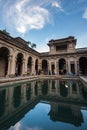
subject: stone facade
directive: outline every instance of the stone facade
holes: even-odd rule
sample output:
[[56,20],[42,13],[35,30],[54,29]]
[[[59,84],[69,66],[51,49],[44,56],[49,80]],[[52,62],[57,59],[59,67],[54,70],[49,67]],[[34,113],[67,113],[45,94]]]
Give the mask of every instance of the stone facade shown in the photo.
[[41,53],[38,52],[28,46],[28,42],[21,38],[20,37],[14,38],[0,31],[0,77],[10,77],[18,76],[35,75],[41,74],[52,75],[66,75],[70,74],[77,75],[82,74],[87,75],[87,48],[81,48],[77,49],[75,48],[77,40],[73,37],[71,36],[66,38],[55,40],[53,40],[49,41],[48,45],[50,50],[49,52]]

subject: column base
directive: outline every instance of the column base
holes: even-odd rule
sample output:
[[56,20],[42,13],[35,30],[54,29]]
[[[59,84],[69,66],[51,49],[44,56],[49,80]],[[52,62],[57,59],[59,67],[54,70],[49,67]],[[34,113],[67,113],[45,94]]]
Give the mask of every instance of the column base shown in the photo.
[[15,74],[11,74],[7,77],[14,78],[15,76]]

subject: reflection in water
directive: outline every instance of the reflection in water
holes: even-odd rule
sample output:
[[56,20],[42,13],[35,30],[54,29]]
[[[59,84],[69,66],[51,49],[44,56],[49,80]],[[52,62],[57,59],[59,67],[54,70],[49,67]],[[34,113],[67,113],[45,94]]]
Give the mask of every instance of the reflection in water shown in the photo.
[[42,93],[43,95],[47,95],[48,91],[48,82],[49,81],[45,80],[44,81],[42,84]]
[[[55,122],[57,122],[57,124],[55,124],[56,128],[56,130],[60,127],[57,125],[59,124],[58,122],[62,122],[69,124],[73,124],[74,126],[78,126],[83,127],[82,129],[86,127],[85,124],[83,115],[82,110],[86,110],[86,114],[87,112],[87,89],[84,88],[86,88],[80,81],[66,80],[43,80],[39,81],[27,82],[23,84],[17,84],[13,86],[5,87],[0,89],[0,130],[5,130],[11,126],[15,125],[20,120],[23,118],[23,122],[25,120],[24,124],[29,121],[30,122],[31,122],[30,126],[38,125],[38,123],[36,124],[33,123],[37,122],[41,122],[42,118],[43,119],[45,123],[43,127],[43,123],[39,123],[40,127],[44,130],[49,129],[48,126],[46,129],[45,126],[48,122],[49,122],[51,123],[46,126],[50,125],[50,130],[52,130]],[[28,119],[26,116],[23,116],[27,113],[28,114],[29,113],[30,114]],[[47,106],[47,102],[50,106],[50,109],[46,108]],[[39,102],[46,103],[46,105],[39,104]],[[38,109],[35,108],[37,108],[36,106],[38,105]],[[42,112],[43,114],[45,116],[42,116]],[[32,119],[32,123],[31,121],[30,119]],[[30,110],[33,109],[33,111]],[[49,120],[50,120],[52,121],[50,122]],[[38,120],[37,118],[38,115]],[[81,124],[83,123],[84,125]],[[45,109],[45,113],[44,111]],[[45,115],[46,113],[46,117]]]
[[16,108],[20,106],[21,102],[21,86],[18,86],[14,88],[13,97],[13,101],[15,109]]
[[[75,109],[73,105],[72,107],[69,105],[59,104],[60,105],[56,106],[57,104],[52,104],[51,109],[49,113],[49,115],[52,121],[61,121],[67,123],[74,124],[76,126],[81,126],[81,123],[83,123],[83,119],[82,114],[80,110],[81,109],[76,108]],[[54,107],[55,105],[55,109],[54,111]]]
[[34,88],[35,88],[35,96],[39,95],[38,94],[38,83],[37,80]]
[[64,97],[67,97],[68,95],[68,88],[67,87],[69,86],[66,86],[66,81],[61,81],[59,82],[60,84],[60,95]]
[[26,99],[29,100],[31,99],[31,83],[28,83],[26,86]]
[[2,117],[4,112],[5,112],[5,95],[6,91],[5,90],[1,90],[3,91],[0,91],[0,117]]

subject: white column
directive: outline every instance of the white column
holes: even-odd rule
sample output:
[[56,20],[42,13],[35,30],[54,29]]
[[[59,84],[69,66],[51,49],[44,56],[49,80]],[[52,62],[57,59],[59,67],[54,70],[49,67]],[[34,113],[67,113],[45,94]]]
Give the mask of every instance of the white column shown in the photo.
[[22,75],[25,75],[25,59],[23,59],[22,64]]
[[55,60],[55,71],[56,75],[59,75],[59,65],[58,60]]
[[51,64],[50,60],[49,62],[49,71],[52,76]]
[[72,72],[71,71],[70,64],[70,60],[68,58],[68,73]]
[[75,58],[75,74],[77,74],[77,70],[78,66],[77,64],[77,60]]
[[13,54],[12,58],[11,67],[11,71],[10,75],[13,76],[15,75],[15,72],[16,68],[15,70],[16,66],[16,60],[17,60],[15,56],[15,54]]
[[9,56],[8,59],[8,65],[7,76],[10,76],[11,70],[11,68],[12,56]]
[[67,75],[69,70],[68,69],[68,62],[66,58],[66,75]]
[[27,74],[27,68],[28,70],[27,66],[28,62],[28,56],[29,58],[28,54],[25,58],[24,67],[24,71],[26,76]]
[[41,70],[42,70],[42,62],[39,58],[38,63],[38,71]]
[[57,63],[57,75],[59,75],[59,60]]
[[35,59],[32,59],[32,68],[31,75],[34,75],[35,73]]
[[77,61],[77,73],[78,75],[80,70],[79,63],[79,58]]

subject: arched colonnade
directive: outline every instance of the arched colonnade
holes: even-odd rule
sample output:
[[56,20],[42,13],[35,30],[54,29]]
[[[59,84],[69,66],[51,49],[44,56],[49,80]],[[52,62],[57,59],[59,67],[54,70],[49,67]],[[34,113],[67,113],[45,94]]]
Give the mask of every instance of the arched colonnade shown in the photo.
[[75,75],[80,74],[87,75],[87,57],[85,56],[80,56],[77,58],[68,58],[62,57],[53,59],[51,58],[39,58],[39,56],[36,56],[32,54],[29,54],[23,51],[10,48],[9,48],[5,46],[1,46],[0,49],[0,77],[11,76],[15,76],[36,75],[40,74],[49,75],[64,75],[71,74],[71,73]]

